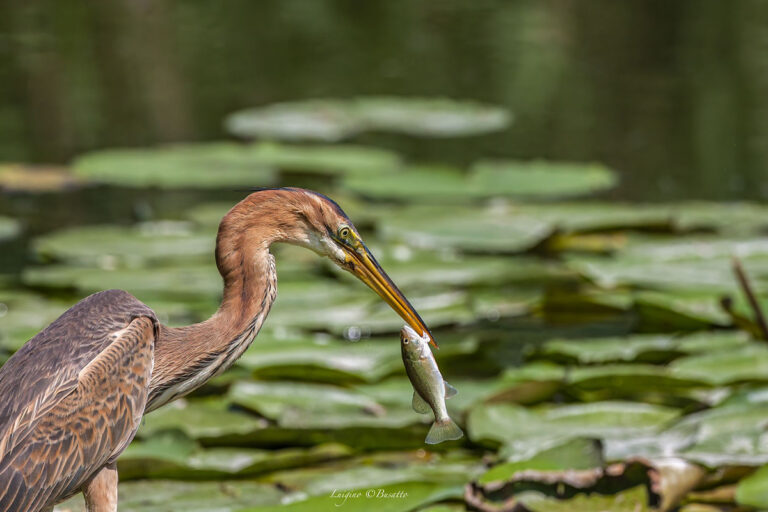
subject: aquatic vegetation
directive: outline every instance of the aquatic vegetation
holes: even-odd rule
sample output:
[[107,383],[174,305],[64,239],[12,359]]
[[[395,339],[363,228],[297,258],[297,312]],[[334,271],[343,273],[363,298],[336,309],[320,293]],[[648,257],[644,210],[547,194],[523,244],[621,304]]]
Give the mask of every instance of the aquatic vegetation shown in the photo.
[[[0,362],[81,296],[104,288],[125,288],[155,309],[164,322],[179,323],[201,320],[216,309],[222,288],[211,254],[218,221],[234,203],[214,191],[292,184],[309,176],[318,189],[337,199],[359,226],[382,265],[411,298],[441,344],[435,355],[443,376],[461,391],[445,404],[466,435],[461,440],[426,446],[423,441],[432,419],[412,412],[412,389],[403,368],[396,336],[403,321],[345,274],[295,247],[275,247],[280,293],[261,333],[235,367],[193,395],[147,415],[134,443],[119,460],[124,510],[151,512],[170,502],[186,510],[319,510],[345,498],[346,510],[369,510],[370,501],[352,497],[371,488],[408,497],[375,502],[388,510],[464,510],[465,505],[494,507],[513,498],[528,510],[655,510],[653,503],[706,502],[696,486],[720,488],[740,480],[727,502],[766,507],[764,425],[768,416],[768,352],[750,306],[733,277],[732,256],[739,256],[764,307],[768,272],[767,209],[762,205],[691,202],[633,205],[593,197],[615,186],[616,174],[601,165],[538,161],[520,162],[481,159],[467,168],[416,162],[388,150],[365,146],[222,142],[94,152],[76,159],[71,171],[83,185],[108,184],[103,193],[119,203],[126,186],[142,192],[156,187],[177,195],[178,206],[166,217],[146,213],[139,222],[108,225],[94,212],[87,225],[66,226],[32,237],[28,261],[0,290]],[[232,115],[227,124],[234,133],[251,138],[339,140],[367,130],[384,130],[422,136],[470,135],[506,127],[508,114],[479,105],[369,97],[351,102],[317,101],[278,105]],[[20,221],[0,219],[0,239],[18,240]],[[79,498],[64,505],[78,511]]]

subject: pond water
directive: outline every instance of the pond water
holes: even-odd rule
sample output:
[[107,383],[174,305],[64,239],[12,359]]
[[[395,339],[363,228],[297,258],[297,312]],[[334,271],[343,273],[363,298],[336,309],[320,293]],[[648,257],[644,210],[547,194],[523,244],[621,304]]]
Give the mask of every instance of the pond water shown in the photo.
[[496,0],[421,2],[394,0],[372,2],[288,0],[274,3],[236,0],[225,3],[121,0],[87,7],[66,5],[51,0],[33,3],[1,2],[0,12],[0,161],[65,162],[83,150],[120,146],[142,146],[161,142],[219,139],[225,136],[221,119],[233,110],[277,101],[370,94],[388,94],[472,98],[506,106],[514,115],[514,123],[501,133],[458,140],[415,141],[397,135],[363,134],[355,140],[389,146],[416,159],[465,164],[479,155],[603,162],[621,173],[621,185],[610,196],[639,200],[768,198],[768,72],[764,62],[768,44],[768,6],[765,2],[637,1]]

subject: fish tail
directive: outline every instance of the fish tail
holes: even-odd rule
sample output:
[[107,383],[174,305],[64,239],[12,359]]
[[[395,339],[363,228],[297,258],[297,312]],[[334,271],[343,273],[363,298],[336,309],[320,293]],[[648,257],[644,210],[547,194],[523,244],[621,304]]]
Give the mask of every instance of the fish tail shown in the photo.
[[450,417],[445,417],[447,418],[437,420],[433,423],[425,439],[425,443],[430,444],[436,444],[448,440],[456,440],[463,437],[463,432]]

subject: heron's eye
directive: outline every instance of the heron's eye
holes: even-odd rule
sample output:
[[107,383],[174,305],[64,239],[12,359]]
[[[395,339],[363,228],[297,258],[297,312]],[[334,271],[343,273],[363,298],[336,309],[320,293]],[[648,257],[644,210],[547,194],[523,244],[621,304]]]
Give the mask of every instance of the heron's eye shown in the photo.
[[339,237],[345,240],[347,240],[350,235],[351,232],[349,228],[345,226],[339,229]]

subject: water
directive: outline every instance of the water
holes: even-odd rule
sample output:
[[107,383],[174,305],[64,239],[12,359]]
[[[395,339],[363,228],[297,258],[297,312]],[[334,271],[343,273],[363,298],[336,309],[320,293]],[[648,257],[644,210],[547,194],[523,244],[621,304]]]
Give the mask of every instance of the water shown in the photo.
[[603,161],[622,172],[623,185],[610,197],[650,201],[695,198],[731,200],[768,198],[768,65],[768,4],[757,0],[721,1],[505,1],[497,0],[418,2],[402,0],[368,1],[193,2],[120,0],[107,3],[73,4],[50,1],[23,3],[3,0],[0,11],[0,161],[65,162],[78,153],[96,148],[224,138],[221,120],[231,110],[270,102],[315,97],[345,97],[361,94],[398,94],[472,98],[502,104],[514,112],[517,121],[503,133],[457,141],[424,141],[398,136],[364,135],[357,141],[394,147],[415,159],[465,163],[482,156]]

